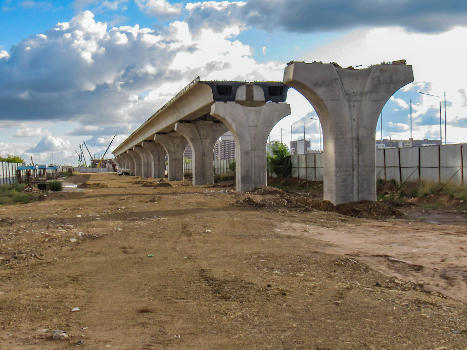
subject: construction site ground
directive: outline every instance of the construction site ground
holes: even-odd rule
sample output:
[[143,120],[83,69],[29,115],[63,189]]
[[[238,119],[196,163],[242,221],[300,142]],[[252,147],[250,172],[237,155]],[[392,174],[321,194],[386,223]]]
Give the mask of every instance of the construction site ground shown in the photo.
[[43,200],[27,204],[0,206],[0,349],[353,349],[466,349],[466,213],[447,209],[427,209],[417,206],[354,216],[355,210],[332,210],[303,195],[268,188],[248,194],[236,193],[231,185],[192,186],[187,182],[170,182],[111,174],[81,175],[66,179],[78,188],[66,187],[64,192],[50,193]]

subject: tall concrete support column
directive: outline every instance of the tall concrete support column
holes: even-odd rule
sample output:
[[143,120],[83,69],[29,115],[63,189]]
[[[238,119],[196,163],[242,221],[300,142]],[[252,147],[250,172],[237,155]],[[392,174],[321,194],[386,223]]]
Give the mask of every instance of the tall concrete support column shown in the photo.
[[131,150],[127,150],[125,154],[128,160],[128,166],[132,175],[135,175],[136,171],[136,162],[135,157],[136,159],[137,154]]
[[134,167],[134,163],[133,161],[128,154],[127,155],[126,153],[122,155],[123,159],[123,165],[125,169],[129,169],[131,174],[131,171],[132,173]]
[[224,134],[228,129],[220,122],[207,121],[199,120],[199,121],[179,123],[175,124],[175,130],[186,138],[192,150],[192,168],[193,176],[192,180],[193,185],[214,184],[213,168],[213,151],[214,145],[218,138]]
[[152,177],[152,172],[153,166],[151,158],[152,157],[148,150],[142,147],[142,143],[140,146],[134,148],[135,152],[138,153],[141,158],[141,177],[143,177],[147,178]]
[[135,176],[142,176],[142,159],[140,153],[139,153],[135,150],[139,147],[133,147],[133,149],[128,151],[128,153],[133,159],[135,164],[134,173]]
[[163,178],[165,174],[165,155],[166,153],[163,147],[159,144],[152,141],[147,141],[147,140],[142,143],[143,148],[147,150],[150,154],[152,165],[152,177],[159,178]]
[[247,106],[234,102],[216,102],[211,107],[211,115],[222,121],[232,132],[235,137],[236,145],[236,189],[241,192],[248,191],[267,185],[266,154],[266,144],[268,136],[271,130],[278,121],[284,117],[290,114],[290,106],[285,103],[267,103],[260,106]]
[[294,62],[286,67],[284,74],[284,83],[295,88],[304,95],[313,106],[319,117],[323,128],[324,144],[324,199],[329,200],[335,204],[365,200],[376,200],[375,151],[375,131],[378,118],[383,107],[389,98],[401,87],[413,81],[412,67],[404,64],[394,64],[376,65],[366,69],[357,70],[351,69],[342,69],[331,64]]
[[183,180],[183,154],[187,144],[188,144],[187,140],[182,136],[178,134],[174,133],[168,134],[156,134],[154,138],[156,142],[161,144],[166,151],[168,156],[168,180],[171,181]]

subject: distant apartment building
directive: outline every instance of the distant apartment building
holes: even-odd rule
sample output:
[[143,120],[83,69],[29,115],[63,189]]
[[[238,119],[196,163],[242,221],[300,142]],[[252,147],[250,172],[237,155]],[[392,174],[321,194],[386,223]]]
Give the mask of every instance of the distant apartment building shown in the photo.
[[214,147],[214,159],[216,160],[231,159],[235,159],[235,141],[234,137],[230,131],[228,132],[227,132],[223,135],[221,137],[216,143]]
[[381,143],[381,140],[376,140],[376,147],[379,148],[394,148],[415,147],[435,145],[440,145],[442,141],[438,140],[431,140],[427,139],[419,140],[410,139],[406,140],[401,140],[383,139]]
[[305,140],[301,139],[303,140],[299,140],[291,141],[290,144],[290,152],[292,155],[303,154],[307,153],[311,146],[311,142],[309,140]]

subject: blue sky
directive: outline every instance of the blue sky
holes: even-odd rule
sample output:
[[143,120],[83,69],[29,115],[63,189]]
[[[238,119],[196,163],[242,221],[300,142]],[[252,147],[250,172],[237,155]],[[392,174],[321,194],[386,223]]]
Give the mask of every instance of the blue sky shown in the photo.
[[[38,162],[76,163],[74,151],[84,139],[95,154],[103,152],[114,133],[118,134],[115,146],[198,74],[205,79],[282,80],[283,69],[289,60],[337,62],[343,66],[368,65],[404,58],[413,66],[415,81],[394,94],[383,110],[383,137],[407,138],[409,133],[409,100],[412,100],[414,138],[439,138],[439,98],[418,94],[423,91],[442,97],[445,91],[447,99],[448,142],[463,142],[467,129],[466,96],[466,1],[454,0],[371,1],[367,0],[287,0],[200,1],[136,0],[15,1],[1,0],[0,8],[0,155],[18,154],[28,159],[32,156]],[[290,88],[288,100],[292,109],[292,115],[281,120],[271,133],[271,140],[278,140],[283,128],[283,141],[290,141],[290,126],[294,124],[295,138],[302,134],[301,124],[305,123],[314,148],[318,148],[319,138],[317,121],[309,118],[315,113],[308,102],[294,90]],[[378,124],[376,136],[380,137]]]

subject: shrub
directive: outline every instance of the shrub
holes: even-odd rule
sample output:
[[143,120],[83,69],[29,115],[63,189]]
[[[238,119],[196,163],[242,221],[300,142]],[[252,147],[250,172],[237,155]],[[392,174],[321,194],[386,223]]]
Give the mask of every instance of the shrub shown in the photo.
[[235,172],[236,168],[236,162],[234,159],[229,165],[229,170],[233,172]]
[[37,194],[23,192],[25,186],[21,184],[15,184],[9,185],[5,184],[0,186],[0,204],[28,203],[38,198]]
[[277,142],[272,147],[272,156],[268,155],[267,160],[269,170],[275,174],[280,177],[285,177],[290,176],[292,168],[291,157],[287,146],[281,143]]
[[62,182],[56,180],[52,180],[47,182],[48,186],[51,191],[62,191]]

